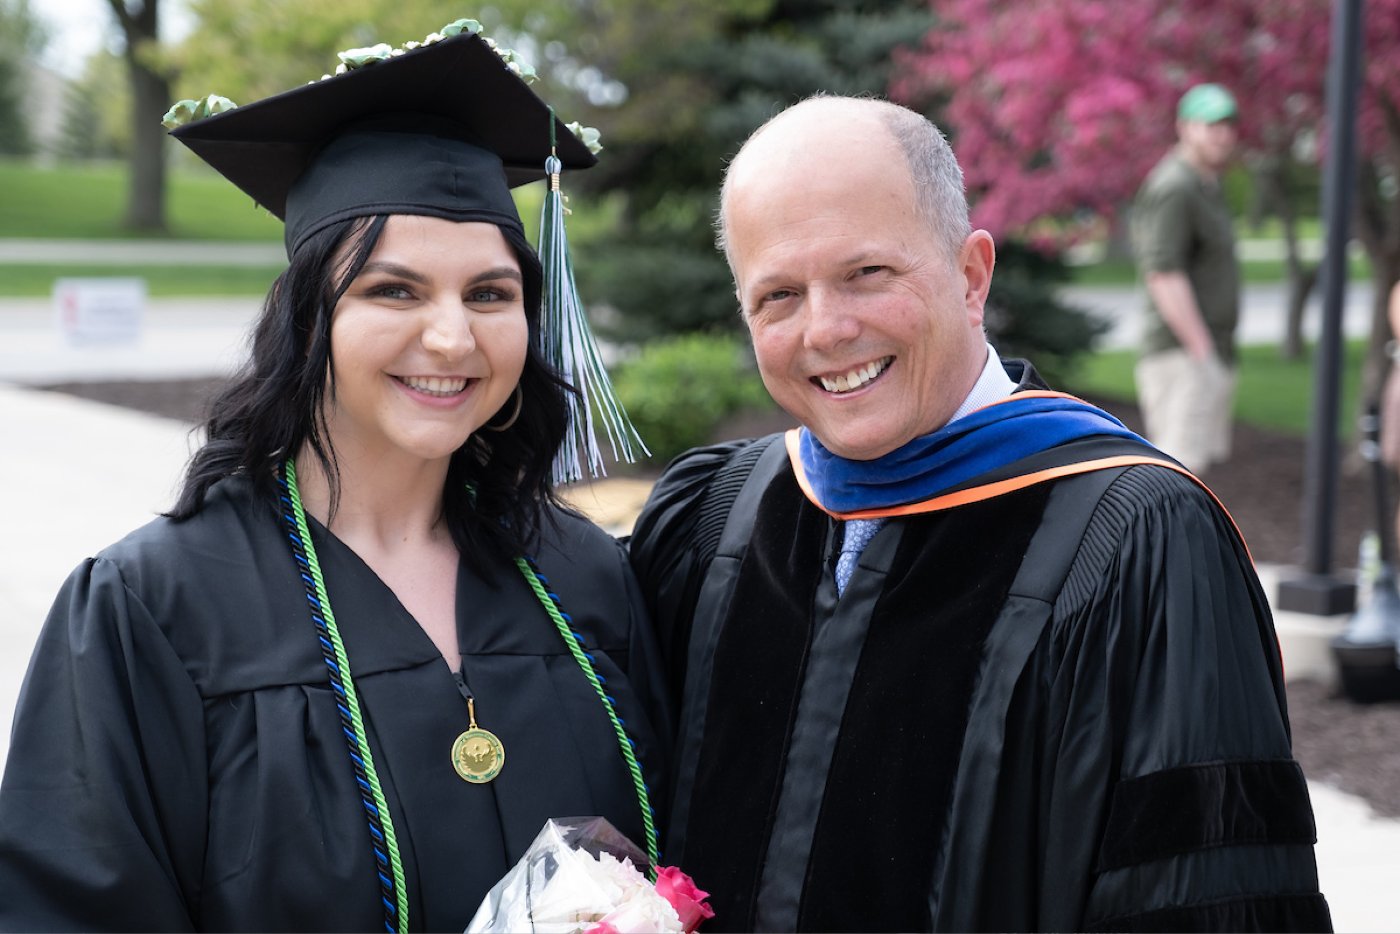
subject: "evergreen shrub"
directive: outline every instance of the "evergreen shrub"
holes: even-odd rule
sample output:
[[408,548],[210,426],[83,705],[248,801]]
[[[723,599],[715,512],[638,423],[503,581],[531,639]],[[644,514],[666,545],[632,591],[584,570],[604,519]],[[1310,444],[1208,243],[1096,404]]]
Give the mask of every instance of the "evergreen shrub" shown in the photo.
[[651,454],[653,464],[659,467],[689,448],[712,442],[716,431],[724,421],[740,412],[773,407],[754,365],[746,340],[741,336],[691,333],[658,340],[644,345],[638,355],[617,368],[614,385],[617,395]]

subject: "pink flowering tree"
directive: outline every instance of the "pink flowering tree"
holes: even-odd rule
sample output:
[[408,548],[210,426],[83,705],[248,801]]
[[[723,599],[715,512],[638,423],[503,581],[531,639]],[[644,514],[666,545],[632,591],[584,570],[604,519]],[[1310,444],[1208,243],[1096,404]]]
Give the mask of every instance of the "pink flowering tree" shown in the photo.
[[[1228,86],[1241,102],[1241,139],[1260,191],[1284,225],[1293,295],[1285,344],[1294,344],[1312,272],[1299,261],[1290,194],[1297,165],[1325,154],[1325,90],[1332,0],[1160,0],[1151,4],[1110,0],[1019,0],[931,0],[938,22],[920,48],[904,56],[891,95],[918,107],[937,102],[967,175],[976,223],[1002,235],[1071,241],[1114,223],[1151,167],[1175,141],[1174,104],[1187,86],[1212,80]],[[1400,274],[1400,200],[1393,192],[1400,175],[1400,0],[1366,0],[1365,73],[1358,128],[1361,159],[1355,230],[1371,261],[1376,292],[1374,357],[1386,339],[1384,298]]]

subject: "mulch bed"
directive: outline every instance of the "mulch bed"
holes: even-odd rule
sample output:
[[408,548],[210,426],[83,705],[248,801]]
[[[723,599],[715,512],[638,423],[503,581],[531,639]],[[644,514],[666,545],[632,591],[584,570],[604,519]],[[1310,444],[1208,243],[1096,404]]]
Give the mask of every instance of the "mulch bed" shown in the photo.
[[[1310,779],[1324,781],[1367,799],[1379,813],[1400,818],[1400,701],[1359,704],[1316,682],[1294,681],[1288,687],[1295,753]],[[1204,474],[1203,478],[1230,511],[1259,562],[1292,565],[1305,565],[1310,554],[1304,539],[1304,485],[1306,441],[1240,425],[1235,430],[1233,460]],[[67,383],[44,388],[192,422],[198,421],[222,379]],[[1377,509],[1366,465],[1352,453],[1342,455],[1333,517],[1332,568],[1355,568],[1359,543],[1365,531],[1375,528]],[[723,437],[755,435],[788,425],[781,414],[774,419],[749,419],[729,424],[720,431]],[[1116,403],[1100,403],[1134,430],[1141,431],[1141,420],[1135,407]]]
[[1365,799],[1379,815],[1400,819],[1400,701],[1364,704],[1356,703],[1315,681],[1296,680],[1288,682],[1288,700],[1295,755],[1309,780],[1323,782]]

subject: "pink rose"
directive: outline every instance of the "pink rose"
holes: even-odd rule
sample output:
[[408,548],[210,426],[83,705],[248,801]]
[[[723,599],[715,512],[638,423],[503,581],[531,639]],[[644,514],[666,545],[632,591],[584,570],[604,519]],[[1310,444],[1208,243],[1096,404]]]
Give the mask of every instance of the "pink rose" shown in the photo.
[[709,893],[699,889],[688,875],[676,867],[662,867],[658,869],[655,885],[657,893],[667,900],[680,918],[683,929],[687,932],[693,932],[703,920],[713,917],[714,911],[705,900]]
[[619,934],[618,929],[606,921],[599,921],[594,923],[586,929],[585,934]]

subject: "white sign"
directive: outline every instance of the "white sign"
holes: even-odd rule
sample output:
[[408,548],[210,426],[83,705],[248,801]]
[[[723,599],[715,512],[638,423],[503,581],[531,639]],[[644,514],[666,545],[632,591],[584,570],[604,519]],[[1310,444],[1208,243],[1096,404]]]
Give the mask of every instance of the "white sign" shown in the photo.
[[139,340],[147,293],[145,279],[131,278],[59,278],[54,282],[53,299],[57,326],[69,343],[78,345],[97,344],[133,343]]

